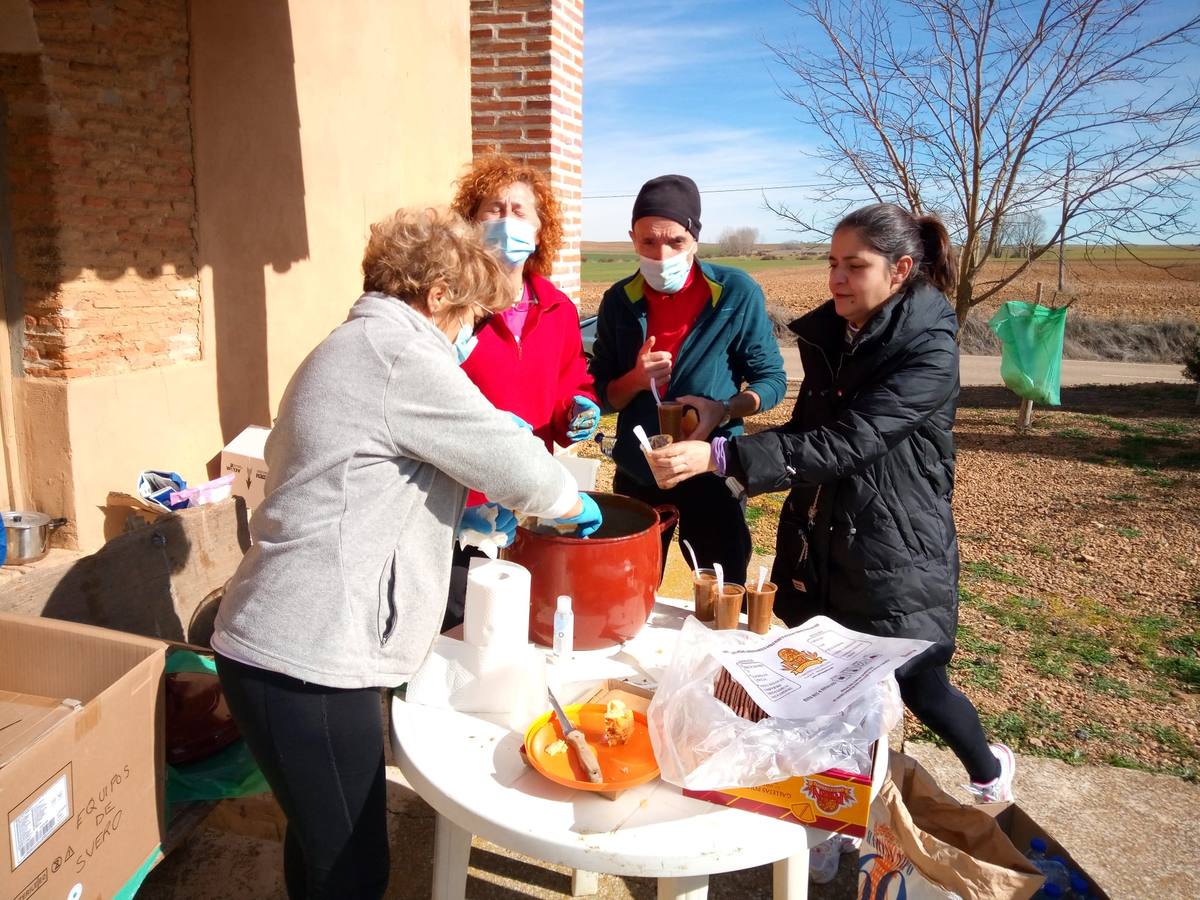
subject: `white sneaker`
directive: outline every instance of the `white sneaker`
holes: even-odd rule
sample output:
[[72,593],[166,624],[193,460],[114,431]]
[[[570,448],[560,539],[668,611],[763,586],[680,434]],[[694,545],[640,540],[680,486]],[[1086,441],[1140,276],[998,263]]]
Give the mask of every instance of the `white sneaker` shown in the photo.
[[966,786],[967,790],[974,795],[976,804],[1013,801],[1013,791],[1012,787],[1015,774],[1015,757],[1010,748],[1003,744],[990,744],[991,751],[1000,764],[1000,775],[995,779],[986,783],[971,783]]
[[809,859],[809,877],[815,884],[826,884],[832,881],[837,876],[841,853],[841,843],[835,836],[811,848]]

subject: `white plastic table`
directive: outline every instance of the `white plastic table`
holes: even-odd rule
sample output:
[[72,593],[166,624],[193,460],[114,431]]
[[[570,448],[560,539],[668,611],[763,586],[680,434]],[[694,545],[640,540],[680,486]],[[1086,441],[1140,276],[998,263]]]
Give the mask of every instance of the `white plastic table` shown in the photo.
[[[779,900],[803,900],[807,895],[808,849],[828,837],[828,833],[741,810],[684,797],[678,788],[659,779],[624,792],[614,801],[554,784],[525,764],[520,752],[524,737],[485,717],[406,702],[396,697],[392,706],[392,743],[398,765],[411,786],[436,812],[433,896],[436,900],[462,900],[465,896],[471,839],[474,834],[507,849],[583,872],[657,878],[659,900],[704,900],[710,875],[773,863],[774,896]],[[882,739],[876,757],[872,791],[877,790],[886,768],[886,739]],[[661,602],[656,605],[657,621],[687,615],[677,605]]]

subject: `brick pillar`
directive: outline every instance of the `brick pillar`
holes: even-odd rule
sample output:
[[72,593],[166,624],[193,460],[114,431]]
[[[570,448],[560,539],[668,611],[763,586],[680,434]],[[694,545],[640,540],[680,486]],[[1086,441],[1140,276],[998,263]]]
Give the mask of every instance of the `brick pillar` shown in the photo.
[[472,94],[473,149],[476,154],[499,151],[538,165],[547,172],[563,210],[564,244],[554,266],[553,282],[578,304],[580,285],[581,196],[582,178],[583,0],[471,0]]

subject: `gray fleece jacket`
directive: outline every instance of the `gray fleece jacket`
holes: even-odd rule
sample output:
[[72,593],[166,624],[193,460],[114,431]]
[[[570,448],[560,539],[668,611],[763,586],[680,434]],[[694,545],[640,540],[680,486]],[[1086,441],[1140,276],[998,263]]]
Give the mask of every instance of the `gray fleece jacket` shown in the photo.
[[346,319],[305,359],[287,387],[265,453],[269,470],[266,499],[251,518],[252,545],[230,582],[217,618],[213,647],[246,662],[316,684],[346,688],[399,686],[420,666],[438,632],[446,604],[453,542],[469,487],[501,504],[535,516],[562,517],[578,498],[574,480],[534,436],[488,402],[457,365],[452,345],[430,320],[403,302],[381,294],[364,294]]

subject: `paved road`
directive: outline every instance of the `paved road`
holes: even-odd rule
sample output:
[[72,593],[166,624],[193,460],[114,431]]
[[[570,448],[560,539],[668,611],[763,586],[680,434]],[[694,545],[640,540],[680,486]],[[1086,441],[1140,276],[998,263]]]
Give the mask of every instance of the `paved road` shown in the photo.
[[[1062,386],[1093,384],[1133,384],[1153,382],[1186,383],[1178,364],[1125,363],[1106,361],[1063,360]],[[1001,385],[999,356],[962,356],[961,361],[961,383],[965,386]],[[799,353],[795,347],[782,347],[782,351],[789,380],[800,380],[803,376]]]

